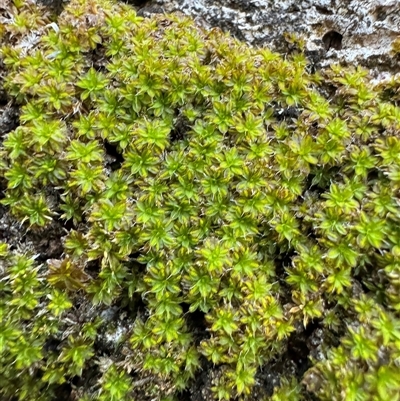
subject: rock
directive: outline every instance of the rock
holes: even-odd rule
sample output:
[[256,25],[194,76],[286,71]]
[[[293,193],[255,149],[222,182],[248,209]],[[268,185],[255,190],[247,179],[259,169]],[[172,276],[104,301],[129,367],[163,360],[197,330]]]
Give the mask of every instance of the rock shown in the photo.
[[[4,106],[0,104],[0,134],[0,138],[9,132],[15,129],[19,124],[19,115],[18,108],[10,104],[7,104]],[[0,95],[0,103],[2,99]]]
[[230,32],[236,37],[252,45],[266,45],[281,52],[287,45],[283,37],[284,32],[295,32],[305,37],[307,52],[316,56],[320,67],[339,62],[351,65],[361,65],[372,70],[374,76],[383,71],[395,73],[400,71],[399,62],[390,55],[392,41],[400,35],[400,2],[396,0],[285,0],[278,1],[274,0],[149,0],[141,7],[140,12],[144,16],[154,13],[162,12],[169,13],[179,11],[192,16],[204,27],[218,27]]

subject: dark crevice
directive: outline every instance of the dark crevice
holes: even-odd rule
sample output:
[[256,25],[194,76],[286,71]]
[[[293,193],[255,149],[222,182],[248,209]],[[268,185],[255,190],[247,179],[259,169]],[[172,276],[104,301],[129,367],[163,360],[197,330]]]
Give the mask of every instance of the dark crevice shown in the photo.
[[108,71],[106,67],[106,66],[109,62],[109,58],[106,55],[106,47],[100,44],[96,44],[98,45],[92,50],[90,54],[90,59],[91,57],[93,67],[99,72],[105,73],[105,75]]
[[[142,272],[146,271],[145,270],[146,265],[147,264],[138,262],[138,259],[142,256],[142,252],[138,251],[129,254],[128,259],[134,261],[138,265],[143,266]],[[138,267],[140,266],[136,266]]]
[[180,115],[181,116],[178,116],[173,129],[170,134],[170,141],[173,143],[177,141],[185,139],[186,134],[190,128],[190,122],[184,117]]
[[260,387],[258,391],[262,393],[263,397],[268,397],[272,396],[274,389],[280,385],[282,376],[288,378],[294,376],[300,381],[306,371],[310,368],[311,364],[309,359],[310,351],[310,339],[315,331],[320,328],[320,322],[316,321],[309,323],[305,329],[299,333],[295,332],[291,334],[287,342],[286,351],[263,366],[258,371],[256,377]]
[[59,221],[63,226],[63,228],[69,232],[73,230],[76,230],[77,228],[73,221],[73,219],[63,220],[64,219],[59,219]]
[[[0,200],[5,198],[5,194],[7,189],[7,181],[3,179],[0,179]],[[5,209],[6,208],[0,207],[0,217],[5,213]]]
[[150,316],[150,312],[145,301],[142,296],[138,296],[135,300],[135,304],[133,310],[131,307],[130,310],[130,316],[132,317],[141,319],[145,323]]
[[320,326],[320,321],[311,321],[306,327],[304,331],[301,334],[297,333],[292,333],[288,341],[287,352],[283,359],[288,359],[294,362],[296,366],[297,370],[296,375],[298,379],[301,379],[304,374],[311,366],[311,362],[308,357],[310,353],[310,349],[308,343],[309,338],[311,337],[315,330],[317,330]]
[[290,286],[286,281],[287,273],[285,269],[290,267],[292,264],[292,259],[296,254],[295,249],[289,249],[286,253],[282,254],[275,258],[274,263],[275,261],[275,271],[276,277],[279,281],[280,289],[280,299],[282,304],[286,304],[292,302],[292,290]]
[[71,383],[67,382],[66,382],[57,387],[55,391],[55,396],[54,400],[61,401],[70,401],[71,399],[72,386]]
[[325,82],[324,85],[319,88],[318,89],[319,93],[321,94],[329,100],[334,100],[336,96],[338,90],[338,86],[332,84],[328,82]]
[[176,397],[177,401],[203,401],[208,398],[205,396],[205,392],[208,392],[212,385],[211,380],[211,373],[213,369],[213,366],[211,362],[207,361],[205,357],[201,355],[200,362],[201,368],[194,378],[192,383],[189,388],[182,391],[178,393]]
[[55,16],[59,16],[61,14],[65,7],[69,2],[70,1],[62,0],[40,0],[37,2],[48,8],[52,14],[55,14]]
[[284,372],[283,364],[281,360],[272,361],[258,369],[256,376],[256,381],[258,385],[259,389],[255,388],[254,391],[258,390],[261,396],[260,398],[268,398],[272,396],[274,391],[274,388],[280,386],[280,379]]
[[387,12],[386,7],[382,6],[377,6],[375,10],[375,15],[376,21],[384,21],[387,17]]
[[304,218],[300,217],[298,218],[301,223],[302,232],[304,232],[304,237],[316,242],[318,237],[315,231],[315,227],[311,224],[305,221]]
[[136,319],[136,317],[143,317],[144,315],[147,320],[148,314],[147,310],[146,305],[140,294],[135,293],[132,295],[130,294],[128,289],[124,289],[120,295],[120,300],[118,304],[120,307],[120,312],[126,314],[132,321]]
[[106,141],[104,141],[104,147],[107,154],[112,160],[109,164],[110,169],[113,171],[120,169],[124,160],[123,155],[118,149],[117,145],[112,144]]
[[188,389],[185,390],[178,394],[177,399],[177,401],[187,401],[191,400],[190,390]]
[[47,352],[53,352],[57,353],[59,351],[59,347],[61,343],[60,340],[57,339],[53,337],[52,337],[48,339],[47,340],[44,345],[44,351]]
[[325,48],[328,52],[330,49],[341,50],[342,48],[342,43],[343,35],[338,32],[333,30],[328,32],[323,36],[322,41],[324,42]]
[[101,264],[100,259],[96,259],[98,260],[91,260],[86,262],[85,267],[85,271],[88,275],[94,279],[96,279],[98,276],[101,270]]
[[200,310],[199,309],[193,312],[189,312],[189,305],[186,303],[182,303],[181,305],[190,331],[194,334],[194,338],[197,345],[199,345],[201,341],[205,339],[211,337],[207,329],[207,323],[205,317],[205,313]]
[[327,7],[322,6],[318,5],[315,5],[315,8],[320,14],[325,15],[331,15],[333,14],[333,10],[332,10]]
[[327,191],[331,184],[332,177],[336,177],[340,170],[340,167],[336,166],[331,167],[327,167],[315,169],[308,175],[304,187],[304,191],[302,195],[303,197],[307,191],[312,191],[319,195]]
[[32,242],[38,252],[38,256],[36,260],[38,263],[42,263],[50,259],[60,259],[64,251],[63,245],[61,239],[65,234],[61,224],[57,223],[57,221],[53,221],[53,223],[47,227],[41,228],[40,231],[36,232],[28,230],[25,238],[27,242]]
[[76,387],[92,387],[96,385],[97,383],[98,378],[100,375],[100,371],[98,365],[93,365],[88,367],[84,369],[81,376],[76,376],[71,379],[71,383]]
[[298,118],[301,112],[299,108],[294,106],[289,107],[282,109],[279,110],[279,108],[277,105],[275,108],[274,106],[274,112],[273,117],[278,121],[284,121],[288,119]]
[[296,254],[295,250],[291,249],[275,258],[275,271],[276,275],[279,279],[283,279],[286,277],[286,273],[285,268],[290,267],[292,263],[292,259]]
[[146,5],[151,2],[148,0],[125,0],[125,3],[130,4],[136,7],[142,7]]
[[383,178],[382,176],[381,178],[382,172],[377,168],[372,168],[374,169],[370,169],[367,174],[367,182],[370,182],[378,180]]

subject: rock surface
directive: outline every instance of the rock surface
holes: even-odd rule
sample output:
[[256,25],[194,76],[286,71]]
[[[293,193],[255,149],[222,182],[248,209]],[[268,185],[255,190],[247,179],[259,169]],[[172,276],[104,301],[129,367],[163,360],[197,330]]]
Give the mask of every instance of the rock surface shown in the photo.
[[179,11],[192,16],[204,27],[220,27],[242,40],[253,45],[267,45],[277,50],[284,50],[285,42],[282,36],[284,32],[295,32],[301,34],[306,40],[306,49],[315,56],[318,63],[321,67],[338,62],[354,65],[362,65],[368,68],[376,75],[385,72],[396,73],[400,71],[399,62],[390,55],[392,41],[400,35],[400,1],[396,0],[203,0],[150,0],[146,2],[135,0],[142,15],[161,12],[169,13]]

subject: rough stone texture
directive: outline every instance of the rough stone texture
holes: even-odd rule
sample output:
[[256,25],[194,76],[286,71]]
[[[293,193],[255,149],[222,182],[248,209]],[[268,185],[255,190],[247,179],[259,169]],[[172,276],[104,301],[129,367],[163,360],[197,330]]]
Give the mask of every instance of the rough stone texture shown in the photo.
[[394,60],[390,54],[391,42],[400,35],[400,0],[395,0],[148,0],[139,12],[144,15],[161,12],[169,13],[179,11],[192,16],[204,27],[213,27],[217,26],[252,45],[267,45],[277,50],[284,50],[285,42],[282,36],[284,32],[298,32],[306,38],[306,47],[321,67],[337,62],[366,66],[375,75],[385,72],[396,73],[400,71],[398,60]]

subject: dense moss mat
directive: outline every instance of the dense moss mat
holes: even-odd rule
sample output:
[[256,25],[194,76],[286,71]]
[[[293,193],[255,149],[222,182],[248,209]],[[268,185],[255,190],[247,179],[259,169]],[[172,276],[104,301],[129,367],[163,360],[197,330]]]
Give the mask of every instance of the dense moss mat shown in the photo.
[[302,51],[302,41],[288,34],[292,52],[283,56],[264,48],[251,48],[216,29],[205,32],[184,16],[138,17],[130,6],[99,0],[72,0],[59,16],[53,18],[33,3],[16,1],[0,31],[2,39],[1,59],[6,69],[4,87],[14,105],[20,105],[20,125],[1,139],[0,179],[4,190],[2,204],[28,235],[44,236],[53,227],[63,228],[62,256],[50,259],[22,237],[20,243],[6,237],[0,248],[0,400],[235,400],[382,400],[400,400],[400,138],[399,79],[373,87],[366,70],[337,66],[315,74]]

